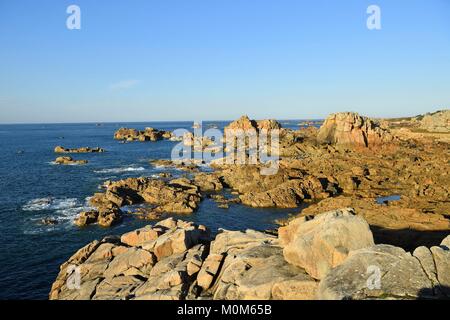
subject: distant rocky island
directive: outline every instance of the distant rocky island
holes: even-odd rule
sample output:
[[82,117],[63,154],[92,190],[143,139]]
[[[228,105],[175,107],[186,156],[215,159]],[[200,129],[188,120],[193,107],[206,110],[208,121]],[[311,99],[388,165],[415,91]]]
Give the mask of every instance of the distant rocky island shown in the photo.
[[[74,223],[81,227],[95,223],[104,228],[120,223],[124,215],[123,206],[145,204],[147,209],[130,212],[150,220],[166,219],[118,237],[109,237],[91,243],[79,250],[63,265],[50,293],[50,299],[347,299],[450,299],[450,109],[421,116],[398,119],[372,119],[350,112],[331,114],[318,129],[307,123],[298,130],[286,129],[276,120],[256,121],[244,116],[228,125],[225,130],[254,131],[258,135],[274,132],[279,133],[278,170],[272,175],[261,174],[262,163],[242,165],[216,158],[211,164],[212,172],[200,172],[196,160],[151,162],[155,165],[173,166],[186,171],[185,177],[174,179],[170,176],[131,178],[103,183],[103,192],[95,193],[89,202],[94,210],[81,213]],[[279,222],[279,230],[222,231],[213,236],[206,226],[171,218],[170,214],[193,214],[206,196],[214,199],[225,211],[229,202],[256,208],[292,208],[292,218]],[[126,141],[155,142],[163,139],[180,140],[183,144],[205,150],[218,150],[224,146],[204,137],[196,144],[194,134],[188,134],[180,139],[171,132],[148,128],[144,130],[121,128],[114,135],[114,139]],[[81,289],[73,290],[67,286],[68,279],[74,276],[75,269],[81,274]],[[378,271],[382,274],[381,281],[371,281]],[[224,197],[223,190],[230,190],[233,197]],[[60,148],[61,153],[71,153],[70,149]]]
[[140,130],[125,128],[121,128],[114,133],[114,139],[119,140],[124,140],[129,142],[132,141],[157,141],[163,139],[169,139],[172,137],[172,133],[168,131],[162,131],[149,127],[144,130]]

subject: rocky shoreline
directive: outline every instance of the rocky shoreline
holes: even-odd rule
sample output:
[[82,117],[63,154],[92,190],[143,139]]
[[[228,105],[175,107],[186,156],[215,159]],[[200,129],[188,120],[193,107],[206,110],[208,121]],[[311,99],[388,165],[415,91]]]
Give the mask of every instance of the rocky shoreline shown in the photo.
[[[252,230],[244,232],[222,231],[212,239],[206,227],[174,219],[168,219],[117,238],[109,238],[91,243],[78,252],[63,265],[50,295],[52,299],[332,299],[400,299],[449,297],[450,278],[445,270],[450,270],[449,242],[450,226],[450,146],[443,131],[449,114],[448,110],[418,118],[374,120],[354,113],[341,113],[330,115],[319,129],[309,127],[298,130],[285,129],[275,120],[256,121],[243,116],[225,128],[225,132],[254,131],[258,135],[277,132],[280,141],[278,169],[273,175],[263,175],[264,163],[244,164],[230,163],[226,158],[214,160],[211,164],[212,172],[202,172],[194,161],[155,160],[151,164],[181,169],[186,173],[178,179],[165,174],[158,178],[143,177],[104,182],[104,192],[95,194],[89,202],[95,210],[81,213],[74,223],[81,227],[96,223],[106,228],[120,222],[124,214],[122,206],[145,204],[146,208],[135,212],[136,216],[157,220],[168,214],[190,214],[196,211],[203,198],[212,197],[224,211],[231,202],[254,208],[292,208],[294,213],[290,219],[280,222],[281,228],[272,235]],[[157,141],[163,139],[177,139],[172,133],[149,128],[143,131],[122,128],[115,133],[114,139],[129,141]],[[366,277],[360,274],[373,265],[380,266],[384,274],[381,289],[366,289]],[[68,265],[82,266],[82,290],[67,290],[66,286]],[[202,139],[198,144],[192,134],[181,139],[185,145],[205,150],[213,145],[211,141]],[[221,193],[226,189],[236,197],[228,200]],[[433,131],[423,133],[424,126]]]
[[[450,267],[450,236],[444,239],[439,246],[416,248],[412,254],[398,247],[381,244],[375,245],[368,223],[351,209],[342,209],[321,214],[311,219],[301,217],[292,221],[285,227],[280,228],[278,237],[252,230],[243,232],[221,230],[215,238],[211,238],[209,231],[205,226],[170,218],[149,226],[124,234],[120,237],[109,237],[89,244],[78,251],[63,265],[49,295],[50,299],[71,300],[157,300],[204,299],[227,300],[243,299],[248,300],[301,300],[382,299],[429,299],[450,298],[450,279],[448,271]],[[372,269],[380,271],[383,276],[371,286]],[[75,289],[67,285],[78,275],[80,286]]]

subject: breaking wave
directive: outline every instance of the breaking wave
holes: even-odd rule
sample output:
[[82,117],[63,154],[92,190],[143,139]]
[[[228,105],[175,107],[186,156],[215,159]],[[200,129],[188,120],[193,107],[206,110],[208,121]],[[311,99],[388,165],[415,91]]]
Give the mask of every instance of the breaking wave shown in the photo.
[[78,199],[74,198],[64,198],[60,199],[52,197],[47,197],[43,198],[39,198],[31,200],[25,204],[22,208],[22,210],[27,211],[32,211],[53,210],[60,210],[72,208],[76,207],[78,204]]
[[[89,204],[90,197],[87,197],[84,201],[74,198],[64,198],[46,197],[44,198],[40,198],[34,199],[25,204],[22,208],[23,211],[34,212],[35,214],[29,220],[33,222],[33,225],[39,225],[39,222],[44,218],[50,218],[57,221],[59,224],[52,226],[40,226],[40,228],[33,228],[34,232],[39,232],[40,229],[47,231],[56,229],[61,225],[73,224],[73,220],[77,217],[80,212],[92,210],[92,208]],[[52,211],[51,215],[46,211]]]
[[95,173],[106,174],[113,174],[129,172],[134,172],[145,171],[146,169],[142,167],[123,167],[119,168],[115,168],[98,170],[94,171]]

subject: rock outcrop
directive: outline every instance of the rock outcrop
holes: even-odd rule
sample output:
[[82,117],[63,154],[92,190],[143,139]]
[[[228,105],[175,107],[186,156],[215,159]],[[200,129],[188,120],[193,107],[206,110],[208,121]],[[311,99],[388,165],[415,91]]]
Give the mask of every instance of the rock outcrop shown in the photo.
[[97,223],[99,226],[107,228],[121,221],[123,213],[119,208],[115,207],[109,208],[99,208],[98,211],[92,210],[94,211],[89,211],[81,212],[78,217],[74,220],[74,224],[80,227],[84,227],[93,224]]
[[88,161],[86,160],[75,160],[71,157],[65,156],[61,157],[58,157],[54,162],[55,164],[62,165],[83,165],[88,163]]
[[303,270],[289,264],[283,259],[282,250],[276,237],[271,236],[258,232],[249,230],[245,232],[233,231],[224,231],[218,234],[216,238],[211,244],[211,250],[200,271],[197,278],[198,285],[204,290],[206,295],[218,300],[268,300],[272,299],[281,300],[304,300],[313,299],[318,283]]
[[248,206],[266,208],[274,207],[285,208],[293,208],[297,207],[306,200],[327,198],[337,193],[336,189],[330,181],[325,177],[319,178],[311,175],[305,174],[303,170],[289,170],[281,166],[275,174],[271,175],[262,175],[260,166],[252,165],[232,165],[220,168],[215,174],[222,181],[224,186],[228,186],[240,193],[239,197],[243,204]]
[[101,148],[97,147],[93,148],[87,147],[75,148],[71,149],[69,148],[65,148],[61,146],[57,146],[54,150],[55,153],[101,153],[105,152],[105,150]]
[[306,199],[321,199],[329,197],[330,193],[326,189],[320,180],[312,176],[310,176],[303,179],[295,179],[287,181],[269,190],[260,192],[248,192],[240,196],[240,198],[243,204],[253,207],[268,208],[272,207],[285,208],[296,208]]
[[217,175],[213,174],[204,173],[200,173],[196,175],[195,176],[194,181],[195,185],[199,187],[201,191],[206,192],[220,191],[223,190],[223,184],[219,177]]
[[266,119],[268,120],[263,120],[257,121],[257,126],[258,130],[262,131],[266,131],[269,132],[273,130],[280,130],[282,127],[280,123],[275,120],[271,119]]
[[149,163],[155,167],[161,167],[173,169],[178,169],[184,171],[194,172],[198,172],[199,170],[199,165],[203,164],[202,160],[191,159],[175,160],[159,159],[155,159],[157,160],[151,160]]
[[149,127],[142,131],[134,129],[126,128],[121,128],[114,133],[114,139],[118,140],[133,141],[142,141],[140,142],[149,141],[158,141],[164,139],[171,139],[173,134],[169,131],[160,130],[153,128]]
[[61,266],[59,274],[52,287],[49,298],[53,300],[78,300],[157,299],[183,299],[187,297],[192,289],[191,284],[199,270],[206,253],[205,242],[209,241],[209,232],[205,227],[173,219],[168,219],[148,228],[123,235],[121,239],[112,237],[90,243],[76,253],[65,263]]
[[434,247],[430,249],[423,247],[417,248],[412,255],[400,248],[387,245],[378,245],[351,252],[347,260],[342,264],[329,272],[325,278],[321,281],[317,295],[318,299],[329,299],[333,300],[350,299],[428,299],[439,297],[450,297],[449,283],[450,253],[449,248],[443,244],[439,247]]
[[226,135],[227,130],[228,131],[241,130],[246,131],[253,130],[257,130],[258,126],[256,121],[254,120],[250,120],[248,116],[245,115],[240,118],[239,119],[232,122],[227,126],[224,129]]
[[436,112],[427,114],[422,117],[419,121],[419,128],[426,131],[431,132],[437,132],[446,133],[450,132],[450,110],[442,110]]
[[[96,209],[95,211],[85,212],[81,213],[75,221],[75,225],[82,226],[97,223],[102,226],[109,226],[119,221],[122,215],[120,208],[124,206],[145,203],[152,206],[153,217],[157,218],[161,213],[176,213],[181,214],[194,212],[198,207],[201,200],[200,188],[190,180],[185,178],[174,179],[169,181],[141,177],[143,178],[130,178],[113,182],[108,180],[104,185],[107,190],[103,193],[96,193],[90,200],[90,205]],[[217,183],[216,188],[219,188],[220,181],[216,180],[208,181]],[[205,179],[202,187],[208,186]]]
[[394,138],[387,129],[383,128],[376,122],[369,118],[360,116],[359,114],[347,112],[345,113],[337,113],[329,116],[319,130],[317,137],[318,142],[331,144],[341,146],[352,146],[373,147],[393,142]]
[[184,146],[191,147],[192,147],[193,151],[198,152],[200,152],[213,149],[218,151],[222,150],[222,145],[221,147],[220,143],[216,143],[209,138],[210,137],[202,136],[198,136],[191,132],[186,132],[183,136],[182,138]]
[[247,116],[245,115],[238,119],[232,122],[224,128],[226,134],[227,131],[234,131],[239,130],[246,131],[255,130],[255,132],[264,131],[269,131],[279,129],[282,127],[280,123],[275,120],[271,119],[267,120],[252,120]]

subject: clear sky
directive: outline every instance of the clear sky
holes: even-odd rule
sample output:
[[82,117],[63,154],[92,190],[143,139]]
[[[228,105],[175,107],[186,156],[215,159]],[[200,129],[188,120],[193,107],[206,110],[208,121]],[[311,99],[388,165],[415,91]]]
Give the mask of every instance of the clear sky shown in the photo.
[[[229,120],[245,114],[255,118],[320,118],[337,111],[356,111],[369,116],[394,116],[413,115],[450,107],[450,0],[135,0],[0,0],[0,122],[74,122],[178,120]],[[382,30],[367,30],[367,6],[375,4],[381,8]],[[66,29],[67,7],[76,3],[81,9],[81,30]]]

